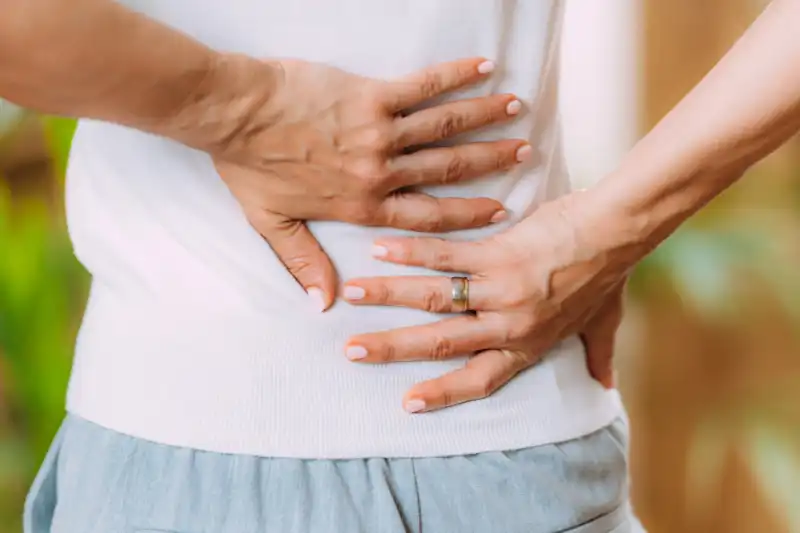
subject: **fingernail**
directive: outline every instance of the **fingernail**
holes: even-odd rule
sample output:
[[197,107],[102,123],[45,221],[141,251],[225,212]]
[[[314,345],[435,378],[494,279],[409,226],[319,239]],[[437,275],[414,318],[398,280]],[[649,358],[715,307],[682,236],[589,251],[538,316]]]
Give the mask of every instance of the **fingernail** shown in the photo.
[[351,346],[346,348],[346,357],[351,360],[357,360],[364,359],[368,354],[367,350],[361,346]]
[[385,246],[377,245],[373,245],[371,252],[373,257],[378,258],[384,258],[388,256],[388,250]]
[[320,289],[316,288],[310,288],[307,290],[307,294],[316,310],[320,312],[324,312],[327,307],[326,300],[324,294]]
[[522,103],[518,100],[514,100],[508,104],[506,108],[507,114],[512,116],[517,114],[521,111],[522,107]]
[[498,223],[503,221],[507,219],[508,215],[507,211],[503,210],[497,212],[491,217],[490,222],[493,223]]
[[495,63],[491,61],[485,61],[478,65],[478,72],[482,74],[487,74],[493,72],[495,68]]
[[355,286],[345,286],[343,293],[344,297],[349,300],[359,300],[365,298],[366,292],[363,288]]
[[412,413],[416,413],[425,410],[427,404],[423,400],[413,399],[406,402],[404,407],[407,412]]
[[521,147],[516,151],[516,160],[519,162],[523,162],[527,160],[532,156],[533,150],[530,145],[525,145]]

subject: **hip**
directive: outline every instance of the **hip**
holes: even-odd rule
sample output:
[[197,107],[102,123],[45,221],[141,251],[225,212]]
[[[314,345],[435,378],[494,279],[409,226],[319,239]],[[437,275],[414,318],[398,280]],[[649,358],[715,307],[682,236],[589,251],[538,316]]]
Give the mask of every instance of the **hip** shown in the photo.
[[341,459],[347,458],[444,456],[523,448],[571,439],[592,432],[610,423],[623,412],[617,393],[605,390],[587,373],[581,341],[572,337],[553,349],[538,366],[528,369],[488,399],[422,415],[410,415],[402,409],[402,396],[415,384],[459,367],[465,360],[385,365],[357,365],[344,358],[343,347],[351,331],[325,315],[309,314],[305,323],[279,316],[236,313],[205,304],[150,302],[143,306],[124,305],[105,291],[91,297],[78,342],[68,401],[72,413],[115,431],[155,442],[216,452],[278,457]]

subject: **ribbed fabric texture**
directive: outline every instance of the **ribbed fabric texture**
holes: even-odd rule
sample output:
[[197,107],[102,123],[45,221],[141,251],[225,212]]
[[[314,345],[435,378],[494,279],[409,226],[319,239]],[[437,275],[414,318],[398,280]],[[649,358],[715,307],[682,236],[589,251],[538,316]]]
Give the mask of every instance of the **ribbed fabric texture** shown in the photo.
[[[431,322],[443,317],[401,308],[358,308],[339,301],[327,314],[316,313],[302,290],[247,221],[206,155],[160,138],[108,124],[83,121],[76,134],[68,175],[68,219],[77,255],[94,277],[92,294],[79,339],[68,407],[76,415],[119,432],[161,443],[227,453],[306,458],[405,457],[452,455],[519,448],[575,438],[606,426],[622,412],[617,394],[605,391],[588,376],[580,341],[571,339],[489,399],[430,414],[410,416],[401,409],[402,396],[412,385],[463,365],[464,360],[371,366],[352,363],[344,357],[344,344],[351,335]],[[418,0],[302,0],[291,2],[240,0],[231,5],[216,1],[136,0],[132,6],[175,26],[216,47],[262,57],[294,57],[327,62],[370,77],[395,77],[440,61],[482,55],[498,62],[492,81],[450,97],[454,99],[506,91],[521,97],[527,111],[516,121],[462,139],[528,138],[539,155],[513,171],[464,184],[428,189],[437,196],[490,196],[502,200],[513,216],[506,224],[448,235],[448,239],[477,239],[505,229],[545,200],[564,193],[570,187],[560,149],[556,99],[557,45],[561,6],[554,1]],[[331,257],[342,280],[358,276],[428,274],[434,273],[371,260],[370,247],[376,236],[402,232],[334,223],[311,223],[310,228]]]

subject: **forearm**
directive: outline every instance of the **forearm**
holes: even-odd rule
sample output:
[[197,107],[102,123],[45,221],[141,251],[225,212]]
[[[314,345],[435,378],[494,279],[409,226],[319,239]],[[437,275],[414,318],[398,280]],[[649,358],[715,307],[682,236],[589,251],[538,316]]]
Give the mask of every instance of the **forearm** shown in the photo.
[[109,121],[170,137],[195,147],[212,151],[222,149],[253,109],[263,104],[272,89],[274,77],[268,67],[248,58],[218,54],[190,37],[108,0],[4,0],[0,5],[0,96],[27,107],[49,113]]
[[607,177],[590,193],[592,217],[606,232],[597,238],[606,239],[606,246],[626,250],[620,255],[625,262],[639,259],[675,230],[684,221],[739,178],[749,167],[788,140],[800,127],[800,41],[800,0],[775,0],[745,35],[706,78],[645,137],[640,141],[623,161],[617,171]]

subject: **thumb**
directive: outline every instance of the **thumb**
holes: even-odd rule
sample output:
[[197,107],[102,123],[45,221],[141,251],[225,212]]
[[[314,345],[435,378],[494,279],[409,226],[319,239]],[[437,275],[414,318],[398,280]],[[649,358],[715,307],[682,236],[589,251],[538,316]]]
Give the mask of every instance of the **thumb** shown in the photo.
[[268,243],[286,268],[304,289],[312,301],[315,308],[322,312],[326,310],[332,305],[336,289],[337,277],[332,262],[303,221],[290,219],[280,215],[268,212],[261,212],[256,219],[250,222]]
[[605,387],[610,389],[615,387],[615,381],[613,360],[616,334],[622,319],[623,307],[624,283],[620,285],[607,295],[605,300],[597,311],[584,326],[581,336],[586,350],[587,364],[591,376]]

